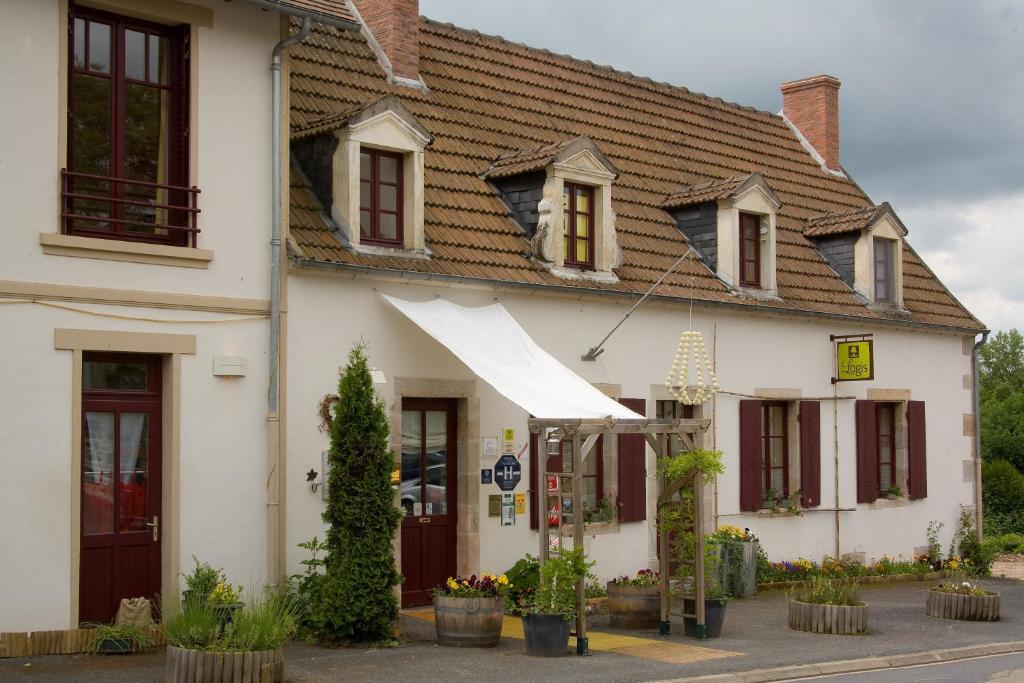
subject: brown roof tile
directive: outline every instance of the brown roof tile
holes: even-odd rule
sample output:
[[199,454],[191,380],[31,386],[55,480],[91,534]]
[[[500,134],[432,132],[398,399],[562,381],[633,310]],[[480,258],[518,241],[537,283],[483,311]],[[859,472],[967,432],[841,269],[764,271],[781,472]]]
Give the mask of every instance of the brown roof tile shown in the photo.
[[286,14],[294,14],[296,11],[313,14],[317,20],[323,20],[334,25],[347,28],[357,28],[359,23],[344,0],[268,0],[270,1],[257,3],[266,7],[273,6],[280,11]]
[[[782,205],[778,212],[778,303],[736,295],[701,263],[689,261],[661,285],[659,295],[797,311],[881,319],[889,315],[869,307],[830,269],[804,231],[810,225],[846,225],[846,220],[826,216],[862,212],[872,203],[852,180],[823,172],[781,117],[626,73],[421,18],[419,71],[429,90],[422,91],[389,84],[362,35],[319,25],[310,40],[293,48],[291,94],[293,130],[311,129],[333,117],[341,118],[393,94],[435,139],[425,152],[425,236],[431,259],[406,259],[354,253],[340,244],[301,173],[293,173],[290,249],[294,257],[357,266],[594,290],[644,293],[688,247],[663,205],[667,196],[716,198],[720,192],[732,192],[757,172]],[[483,179],[542,168],[561,149],[583,135],[620,174],[613,184],[612,201],[623,260],[616,284],[562,280],[529,258],[528,242],[496,192]],[[905,320],[972,330],[983,327],[955,300],[908,246],[904,246]]]
[[902,224],[895,216],[888,202],[884,202],[880,205],[871,205],[856,209],[819,215],[807,220],[803,232],[805,237],[818,237],[853,232],[858,232],[869,227],[886,215],[891,215],[902,228]]

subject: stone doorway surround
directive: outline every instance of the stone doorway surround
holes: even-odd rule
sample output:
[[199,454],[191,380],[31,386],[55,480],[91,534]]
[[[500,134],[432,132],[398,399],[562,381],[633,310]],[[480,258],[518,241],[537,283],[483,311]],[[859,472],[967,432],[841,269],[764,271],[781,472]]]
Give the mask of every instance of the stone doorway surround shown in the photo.
[[[480,466],[479,399],[476,395],[476,380],[461,380],[395,377],[390,406],[390,446],[395,457],[395,468],[400,467],[401,448],[402,398],[444,398],[457,400],[457,492],[456,567],[459,575],[467,576],[479,573],[480,546],[479,541],[479,473]],[[401,567],[401,537],[399,529],[393,542],[396,562]],[[396,492],[395,506],[399,505]]]

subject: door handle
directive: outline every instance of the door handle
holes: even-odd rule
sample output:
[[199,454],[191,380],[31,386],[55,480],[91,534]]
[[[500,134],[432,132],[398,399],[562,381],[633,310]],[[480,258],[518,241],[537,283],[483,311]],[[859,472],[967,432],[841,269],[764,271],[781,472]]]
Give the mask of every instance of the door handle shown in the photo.
[[430,521],[430,517],[420,517],[419,520],[420,523],[429,523]]
[[158,516],[154,515],[152,519],[152,522],[148,522],[146,525],[152,529],[153,542],[157,542],[159,539],[159,520]]

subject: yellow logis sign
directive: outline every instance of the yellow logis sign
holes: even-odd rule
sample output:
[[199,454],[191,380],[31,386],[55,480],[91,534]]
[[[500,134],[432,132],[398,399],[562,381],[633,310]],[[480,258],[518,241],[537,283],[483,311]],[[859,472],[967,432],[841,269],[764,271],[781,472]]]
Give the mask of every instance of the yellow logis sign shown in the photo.
[[837,341],[837,356],[836,381],[846,381],[869,380],[874,379],[873,342],[869,338],[860,340],[843,340]]

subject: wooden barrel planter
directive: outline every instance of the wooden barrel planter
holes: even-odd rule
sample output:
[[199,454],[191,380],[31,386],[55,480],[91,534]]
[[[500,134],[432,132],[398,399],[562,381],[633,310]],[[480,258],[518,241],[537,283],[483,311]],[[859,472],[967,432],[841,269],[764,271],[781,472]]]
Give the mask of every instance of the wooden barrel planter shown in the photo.
[[621,585],[609,581],[607,585],[608,605],[611,625],[619,628],[642,629],[658,627],[660,620],[660,592],[658,586],[643,586]]
[[926,607],[926,614],[933,617],[962,620],[981,621],[997,621],[1000,617],[1000,595],[996,593],[976,596],[951,593],[930,589],[927,594]]
[[854,635],[868,633],[868,606],[864,604],[854,606],[813,604],[789,600],[789,628],[801,631],[826,634],[843,635]]
[[495,647],[499,644],[504,614],[504,599],[500,597],[484,597],[478,598],[435,595],[434,600],[436,639],[440,645],[459,647]]
[[248,652],[213,652],[187,649],[168,645],[166,651],[165,683],[260,683],[264,681],[285,682],[283,649]]

